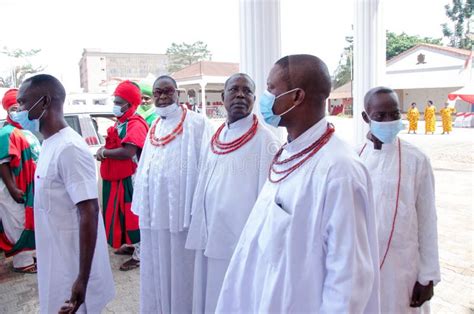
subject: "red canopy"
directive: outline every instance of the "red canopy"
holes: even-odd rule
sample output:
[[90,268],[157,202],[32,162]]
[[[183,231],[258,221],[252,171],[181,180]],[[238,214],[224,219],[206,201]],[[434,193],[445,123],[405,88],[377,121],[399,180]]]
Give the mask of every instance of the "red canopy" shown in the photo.
[[471,104],[474,104],[474,83],[473,83],[453,92],[452,91],[449,95],[448,93],[448,99],[452,101],[459,97],[461,99]]

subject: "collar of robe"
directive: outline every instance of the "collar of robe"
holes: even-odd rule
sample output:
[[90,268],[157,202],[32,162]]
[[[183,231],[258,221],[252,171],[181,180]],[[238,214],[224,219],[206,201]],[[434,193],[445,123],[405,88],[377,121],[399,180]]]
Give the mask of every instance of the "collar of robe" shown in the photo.
[[[181,118],[179,122],[175,128],[168,134],[166,136],[160,137],[155,137],[155,133],[156,127],[159,122],[162,119],[159,117],[155,120],[153,124],[149,134],[150,142],[153,146],[164,146],[168,144],[172,141],[179,135],[183,132],[183,126],[187,113],[187,109],[182,105],[179,106],[181,110]],[[180,110],[176,110],[175,112],[179,112]]]
[[[257,117],[254,113],[252,116],[253,122],[250,128],[241,136],[234,140],[230,142],[223,142],[219,140],[222,131],[226,125],[224,122],[218,129],[213,136],[211,140],[211,149],[214,154],[221,155],[228,154],[238,149],[244,145],[252,139],[255,135],[257,131],[258,125],[258,121]],[[242,119],[233,123],[234,124],[240,122],[248,117]]]
[[[278,183],[284,180],[292,173],[318,152],[331,138],[334,133],[335,129],[333,125],[328,122],[324,133],[319,137],[315,141],[305,148],[285,159],[279,160],[280,157],[285,147],[284,146],[278,151],[273,159],[269,169],[268,180],[273,183]],[[288,168],[282,170],[275,168],[278,166],[282,167],[286,165]],[[288,166],[287,163],[297,161],[293,166]],[[274,176],[279,176],[276,180]],[[291,144],[295,142],[289,143]],[[313,137],[314,140],[314,134]]]

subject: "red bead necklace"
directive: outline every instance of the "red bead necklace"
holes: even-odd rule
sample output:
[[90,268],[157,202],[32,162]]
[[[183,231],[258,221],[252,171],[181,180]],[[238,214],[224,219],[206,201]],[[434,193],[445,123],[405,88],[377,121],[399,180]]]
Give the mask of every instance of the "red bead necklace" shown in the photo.
[[153,124],[152,128],[149,135],[150,141],[152,145],[157,146],[164,146],[171,142],[173,140],[179,135],[183,132],[183,124],[186,117],[187,111],[185,107],[181,105],[180,106],[182,113],[180,121],[176,127],[176,128],[172,130],[169,134],[163,137],[157,138],[155,136],[155,130],[158,123],[161,119],[160,117],[157,118]]
[[[311,145],[292,156],[279,162],[278,158],[281,156],[284,146],[280,148],[274,157],[269,169],[269,173],[268,177],[270,182],[275,183],[280,182],[285,179],[293,172],[306,162],[310,158],[318,152],[329,140],[332,136],[335,130],[334,126],[328,122],[327,129],[323,135],[313,143]],[[274,165],[283,165],[289,162],[302,157],[302,156],[307,155],[294,165],[286,169],[282,170],[276,170]],[[272,179],[272,173],[279,175],[283,175],[278,179]]]
[[[397,190],[395,208],[392,223],[391,229],[386,249],[381,262],[378,269],[382,269],[390,248],[394,232],[396,220],[398,212],[399,202],[400,191],[401,181],[401,144],[399,138],[398,141],[398,153],[399,157],[398,170],[398,179]],[[361,156],[363,152],[367,145],[368,144],[365,144],[359,153],[359,156]]]
[[211,142],[211,149],[214,154],[221,155],[227,154],[232,152],[238,149],[244,145],[248,142],[253,138],[257,131],[258,125],[258,120],[255,114],[253,116],[253,123],[249,130],[241,136],[235,140],[231,142],[227,143],[221,142],[219,139],[221,132],[226,124],[224,123],[222,124],[212,137]]

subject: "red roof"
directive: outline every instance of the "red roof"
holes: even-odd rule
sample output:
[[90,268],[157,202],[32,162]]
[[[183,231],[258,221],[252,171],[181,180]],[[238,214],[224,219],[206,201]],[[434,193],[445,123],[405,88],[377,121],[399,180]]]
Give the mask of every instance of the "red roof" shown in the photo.
[[239,64],[237,63],[222,62],[206,61],[201,61],[190,65],[172,74],[173,78],[177,80],[193,78],[205,76],[218,76],[227,77],[231,75],[239,72]]
[[450,47],[441,46],[432,44],[421,43],[403,52],[398,55],[387,61],[387,65],[389,65],[397,61],[407,55],[411,53],[417,49],[421,47],[431,50],[445,52],[455,55],[463,57],[467,57],[471,54],[471,50],[462,49]]

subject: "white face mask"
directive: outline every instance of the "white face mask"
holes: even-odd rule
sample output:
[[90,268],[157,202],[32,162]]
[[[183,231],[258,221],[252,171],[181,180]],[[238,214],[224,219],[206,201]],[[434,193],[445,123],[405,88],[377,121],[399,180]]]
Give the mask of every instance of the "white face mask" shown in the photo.
[[385,144],[393,143],[396,139],[399,132],[404,129],[404,127],[401,119],[392,121],[384,122],[380,122],[372,120],[370,122],[370,129],[372,134]]
[[113,114],[117,117],[121,117],[124,113],[120,110],[122,110],[122,107],[118,105],[114,105],[113,110]]
[[165,107],[156,107],[155,110],[156,114],[161,117],[167,117],[178,109],[178,105],[175,103]]

